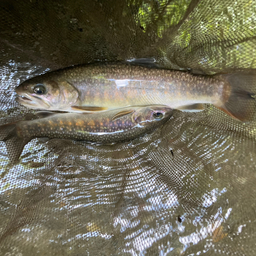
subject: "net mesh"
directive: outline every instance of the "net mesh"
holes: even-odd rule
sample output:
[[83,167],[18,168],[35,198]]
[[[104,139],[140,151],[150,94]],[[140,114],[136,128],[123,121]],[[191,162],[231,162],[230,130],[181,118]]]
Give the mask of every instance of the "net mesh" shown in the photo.
[[[256,136],[255,121],[245,124],[235,120],[209,104],[204,112],[186,113],[175,111],[173,116],[165,125],[154,132],[128,142],[111,145],[99,145],[60,139],[47,140],[35,139],[26,145],[17,164],[10,165],[5,144],[0,142],[0,255],[188,255],[255,255],[255,238],[256,231],[254,195],[256,178],[255,173],[256,157],[255,142]],[[34,119],[34,112],[19,105],[15,99],[14,88],[22,81],[48,71],[72,65],[97,61],[112,61],[153,57],[163,66],[180,70],[189,69],[196,73],[210,74],[236,72],[240,70],[251,73],[255,67],[255,24],[256,20],[255,1],[162,0],[156,1],[137,0],[113,1],[44,1],[32,0],[28,1],[2,0],[0,4],[0,73],[1,77],[0,98],[0,125],[20,119]],[[254,86],[255,80],[253,75],[244,82]]]

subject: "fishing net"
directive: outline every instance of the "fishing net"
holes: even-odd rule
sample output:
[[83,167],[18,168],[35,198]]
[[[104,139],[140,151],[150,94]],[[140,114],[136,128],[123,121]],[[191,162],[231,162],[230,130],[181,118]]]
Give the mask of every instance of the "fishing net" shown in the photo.
[[[26,145],[17,164],[10,165],[5,143],[0,141],[0,255],[147,255],[255,255],[256,223],[255,219],[256,165],[255,141],[256,137],[256,121],[244,124],[233,119],[209,104],[204,112],[188,113],[176,111],[166,124],[152,133],[130,141],[113,145],[100,145],[68,140],[55,139],[46,141],[35,139]],[[1,77],[0,94],[0,125],[26,118],[33,118],[34,112],[18,104],[15,99],[14,87],[25,80],[45,72],[77,64],[99,61],[113,61],[143,58],[154,58],[160,66],[171,69],[184,70],[199,74],[231,73],[240,71],[253,73],[256,66],[256,1],[206,0],[176,0],[78,1],[1,0],[0,5],[0,73]],[[254,76],[243,82],[254,86]]]

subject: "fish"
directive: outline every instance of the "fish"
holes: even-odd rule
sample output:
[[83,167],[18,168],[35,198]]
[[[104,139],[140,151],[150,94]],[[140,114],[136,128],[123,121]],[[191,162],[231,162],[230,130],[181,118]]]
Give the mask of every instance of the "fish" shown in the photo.
[[255,93],[252,92],[252,86],[244,81],[247,75],[226,74],[211,76],[194,75],[187,72],[170,70],[161,68],[143,66],[120,62],[121,63],[98,63],[75,66],[47,73],[30,79],[20,84],[16,89],[17,99],[20,104],[32,109],[40,109],[52,111],[59,111],[92,113],[106,111],[112,109],[133,106],[139,106],[157,104],[163,104],[168,106],[173,109],[177,109],[183,111],[200,111],[205,109],[205,104],[212,104],[234,118],[244,122],[255,120],[256,100]]
[[173,109],[164,105],[152,105],[150,106],[116,109],[107,111],[100,113],[92,113],[88,114],[82,113],[65,113],[43,112],[38,112],[37,119],[29,120],[23,120],[0,126],[0,140],[5,142],[10,162],[13,163],[17,162],[22,152],[25,145],[34,138],[54,138],[78,140],[105,144],[130,140],[134,139],[144,134],[152,131],[166,122],[173,115]]

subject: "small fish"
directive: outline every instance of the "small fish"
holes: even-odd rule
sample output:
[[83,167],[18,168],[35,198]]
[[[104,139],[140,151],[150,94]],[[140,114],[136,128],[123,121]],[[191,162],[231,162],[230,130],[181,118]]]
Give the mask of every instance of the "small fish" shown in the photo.
[[19,121],[15,123],[0,126],[0,140],[5,142],[7,149],[7,151],[11,164],[17,161],[24,147],[31,139],[43,137],[54,138],[79,140],[102,143],[109,143],[130,140],[140,136],[145,133],[153,130],[164,123],[171,117],[173,110],[167,106],[161,105],[153,105],[155,106],[150,106],[127,108],[111,110],[105,112],[89,114],[73,113],[61,113],[63,114],[48,112],[38,113],[39,119],[32,120]]
[[[26,81],[17,87],[18,101],[23,105],[29,108],[36,109],[43,109],[52,111],[83,112],[96,112],[123,107],[158,104],[163,104],[168,106],[173,109],[178,109],[184,111],[199,111],[204,109],[204,103],[209,103],[214,105],[233,117],[242,121],[250,121],[254,119],[255,115],[256,105],[255,94],[251,92],[252,86],[245,81],[251,75],[222,75],[210,77],[211,76],[198,76],[179,71],[175,71],[153,67],[140,66],[127,63],[98,63],[94,64],[76,66],[44,74]],[[255,79],[255,74],[251,79]]]

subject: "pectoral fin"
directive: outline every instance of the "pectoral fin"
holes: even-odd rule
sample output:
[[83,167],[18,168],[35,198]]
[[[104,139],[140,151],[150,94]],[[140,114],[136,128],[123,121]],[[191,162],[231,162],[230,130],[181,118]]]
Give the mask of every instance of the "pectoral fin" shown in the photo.
[[108,109],[109,108],[97,106],[71,106],[72,110],[84,112],[95,112],[104,111]]
[[66,113],[64,112],[57,112],[43,111],[39,111],[34,114],[39,118],[43,118],[55,115],[61,113]]
[[176,108],[179,110],[186,112],[194,112],[203,111],[205,108],[204,104],[200,104],[200,103],[198,104],[186,105]]
[[[66,114],[71,112],[63,111],[58,111],[54,110],[56,111],[37,111],[35,114],[36,117],[41,118],[49,117],[57,114]],[[31,118],[29,119],[25,119],[27,120],[31,120]]]
[[129,114],[133,113],[135,111],[132,109],[127,109],[129,110],[124,110],[119,112],[112,117],[112,120],[115,120]]

